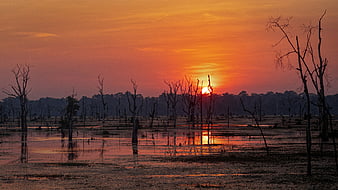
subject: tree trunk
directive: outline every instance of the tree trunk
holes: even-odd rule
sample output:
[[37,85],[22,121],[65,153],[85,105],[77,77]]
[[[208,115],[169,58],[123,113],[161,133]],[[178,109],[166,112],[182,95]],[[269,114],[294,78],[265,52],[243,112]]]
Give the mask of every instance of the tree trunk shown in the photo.
[[311,139],[311,115],[310,106],[311,104],[308,89],[306,77],[303,72],[299,45],[298,36],[296,36],[296,41],[298,64],[298,70],[300,74],[301,79],[303,84],[304,90],[305,96],[306,94],[307,110],[307,117],[306,136],[306,140],[307,158],[307,175],[311,176],[310,175],[312,174],[311,167],[312,169],[311,160],[312,160],[311,155],[311,148],[312,144]]
[[306,90],[304,90],[306,95],[307,103],[307,119],[306,134],[306,138],[307,156],[307,175],[312,175],[312,171],[311,170],[312,166],[311,161],[312,160],[311,155],[311,148],[312,144],[311,135],[311,122],[310,105],[310,99],[307,87],[306,86]]
[[133,115],[133,124],[132,139],[132,144],[138,144],[138,124],[137,120],[136,115]]

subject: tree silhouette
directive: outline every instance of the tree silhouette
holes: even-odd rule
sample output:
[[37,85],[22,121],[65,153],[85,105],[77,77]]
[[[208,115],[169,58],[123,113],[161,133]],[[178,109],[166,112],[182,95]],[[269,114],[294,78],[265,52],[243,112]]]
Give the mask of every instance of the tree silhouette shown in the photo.
[[78,104],[80,102],[75,98],[75,94],[74,91],[72,95],[67,97],[66,99],[67,103],[65,114],[65,120],[63,124],[67,126],[63,126],[66,127],[68,127],[69,137],[69,141],[73,140],[72,139],[73,123],[73,119],[80,107]]
[[213,88],[211,84],[210,74],[209,76],[208,74],[208,87],[207,85],[209,93],[208,95],[209,97],[209,102],[207,110],[207,119],[208,127],[211,123],[212,125],[213,106],[214,108],[213,103]]
[[183,110],[187,116],[187,121],[192,123],[193,128],[195,124],[195,120],[196,116],[195,116],[197,104],[198,104],[198,98],[197,100],[198,95],[199,85],[199,80],[197,79],[195,85],[194,83],[190,78],[186,77],[185,78],[184,82],[182,82],[181,89],[182,96]]
[[[328,130],[330,114],[329,107],[326,100],[324,80],[325,78],[328,61],[327,59],[322,57],[321,44],[322,46],[322,38],[321,34],[322,28],[322,20],[326,13],[326,10],[319,19],[318,26],[307,26],[306,29],[305,45],[301,45],[298,34],[293,40],[291,33],[288,30],[290,23],[290,19],[281,20],[283,19],[281,17],[275,18],[271,18],[268,24],[268,28],[273,30],[277,29],[282,33],[282,37],[276,45],[280,44],[282,41],[286,41],[290,48],[290,51],[277,56],[277,64],[283,64],[285,58],[289,57],[291,55],[295,54],[297,58],[297,67],[296,67],[303,85],[303,90],[306,97],[307,113],[307,117],[306,138],[308,163],[307,166],[307,174],[311,176],[311,125],[310,127],[311,119],[311,102],[309,92],[308,79],[310,81],[316,91],[318,98],[318,104],[321,127],[321,138],[324,142],[328,140]],[[313,41],[312,37],[315,29],[318,29],[317,52],[314,51],[313,46]],[[333,141],[335,152],[337,170],[338,172],[338,166],[335,140],[333,136]]]
[[165,85],[166,83],[169,89],[169,90],[166,94],[168,101],[168,106],[170,111],[169,112],[171,113],[170,118],[171,119],[173,120],[173,126],[176,127],[177,115],[177,109],[176,111],[178,100],[178,90],[180,89],[181,85],[181,81],[174,81],[168,82],[170,81],[165,81]]
[[154,127],[153,126],[154,120],[157,110],[157,103],[158,105],[157,101],[156,101],[152,103],[150,113],[149,111],[149,116],[151,120],[150,123],[150,128]]
[[102,118],[102,122],[104,123],[106,118],[107,104],[104,98],[104,78],[99,75],[98,78],[98,88],[101,101],[103,109]]
[[20,102],[20,126],[22,131],[27,132],[27,122],[28,106],[27,108],[28,103],[28,99],[27,97],[30,92],[30,89],[28,89],[28,83],[30,79],[30,66],[28,65],[20,65],[18,64],[12,71],[13,74],[15,79],[15,84],[11,84],[10,86],[10,90],[5,89],[3,92],[6,94],[11,97],[18,98]]
[[136,82],[133,80],[131,80],[132,85],[133,89],[133,93],[128,93],[128,98],[127,98],[129,106],[129,110],[132,114],[133,129],[132,134],[132,142],[133,144],[137,144],[138,142],[138,130],[139,124],[137,118],[137,116],[139,112],[141,109],[143,102],[139,103],[137,103],[137,90],[138,86]]

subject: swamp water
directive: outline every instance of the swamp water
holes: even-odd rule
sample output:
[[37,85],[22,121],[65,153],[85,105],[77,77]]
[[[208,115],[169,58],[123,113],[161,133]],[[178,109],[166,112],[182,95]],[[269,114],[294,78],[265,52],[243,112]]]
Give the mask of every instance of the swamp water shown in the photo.
[[[211,127],[204,126],[191,129],[187,126],[181,126],[176,129],[140,129],[138,135],[138,145],[136,146],[131,144],[131,129],[120,130],[112,129],[107,130],[101,127],[81,127],[74,130],[72,140],[68,141],[68,136],[62,138],[60,131],[46,128],[38,129],[33,127],[29,129],[27,134],[19,132],[14,132],[6,131],[6,135],[1,137],[0,150],[0,165],[18,163],[59,163],[79,161],[79,162],[100,163],[112,163],[115,159],[131,158],[136,155],[140,156],[155,157],[190,156],[197,156],[228,152],[245,151],[254,149],[264,151],[264,143],[259,133],[258,129],[249,128],[242,125],[234,125],[229,128],[223,125],[215,125]],[[270,129],[265,130],[269,147],[278,147],[283,144],[294,145],[301,143],[299,137],[304,135],[297,131],[291,132],[286,130]]]

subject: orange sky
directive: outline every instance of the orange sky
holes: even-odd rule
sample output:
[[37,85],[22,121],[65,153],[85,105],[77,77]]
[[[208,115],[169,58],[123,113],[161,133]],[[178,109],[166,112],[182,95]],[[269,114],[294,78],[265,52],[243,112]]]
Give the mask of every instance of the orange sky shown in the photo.
[[[324,21],[324,52],[330,63],[329,73],[331,86],[329,93],[338,93],[338,66],[335,62],[338,58],[338,4],[333,0],[300,0],[296,2],[292,0],[258,0],[137,0],[133,1],[113,0],[0,0],[0,88],[7,88],[12,79],[11,69],[17,64],[28,63],[31,67],[31,98],[35,99],[41,97],[63,97],[71,94],[73,87],[79,96],[85,95],[90,96],[97,93],[97,77],[100,73],[105,79],[106,93],[124,92],[131,89],[130,78],[138,82],[140,92],[147,96],[157,96],[167,88],[163,80],[178,80],[188,76],[202,80],[207,84],[207,75],[210,74],[216,93],[228,92],[237,94],[242,90],[259,93],[263,92],[293,90],[299,92],[300,84],[295,71],[277,69],[274,63],[275,53],[278,49],[271,46],[279,39],[279,34],[266,31],[266,24],[270,16],[292,16],[295,29],[303,23],[315,23],[325,8],[328,12]],[[1,94],[0,98],[4,98],[5,94]]]

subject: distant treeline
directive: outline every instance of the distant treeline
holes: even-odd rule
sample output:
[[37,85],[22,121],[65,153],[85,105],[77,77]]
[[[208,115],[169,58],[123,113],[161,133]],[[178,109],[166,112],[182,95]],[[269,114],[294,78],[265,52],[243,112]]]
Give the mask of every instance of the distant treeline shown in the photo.
[[[293,91],[287,91],[280,93],[269,92],[264,94],[253,94],[249,95],[245,90],[237,95],[226,93],[221,95],[217,94],[212,94],[212,114],[216,116],[227,115],[246,115],[239,100],[242,99],[246,107],[252,110],[255,110],[263,115],[278,115],[303,116],[305,112],[305,100],[303,94],[298,94]],[[63,116],[67,105],[66,98],[46,98],[29,101],[28,108],[30,118],[44,118],[56,116]],[[148,117],[153,113],[157,116],[166,116],[170,115],[167,95],[164,93],[157,97],[143,97],[140,93],[137,98],[142,105],[138,115]],[[128,97],[131,93],[129,92],[106,95],[103,96],[106,103],[106,116],[111,117],[123,117],[131,115],[129,108]],[[76,116],[85,116],[99,119],[103,117],[103,108],[100,95],[95,95],[91,97],[78,97],[80,108]],[[13,98],[5,98],[0,103],[0,115],[1,121],[11,118],[15,118],[19,117],[19,112],[20,108],[18,99]],[[210,104],[210,100],[208,95],[198,95],[197,105],[195,107],[195,114],[200,115],[201,106],[203,114],[206,115],[206,109]],[[338,94],[327,96],[327,101],[333,114],[338,115]],[[176,110],[178,116],[187,116],[185,110],[187,109],[184,100],[184,95],[179,94]],[[316,105],[317,97],[315,94],[311,94],[313,105],[311,110],[313,115],[318,115],[318,109]]]

